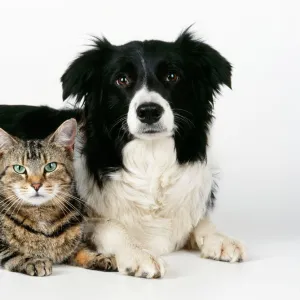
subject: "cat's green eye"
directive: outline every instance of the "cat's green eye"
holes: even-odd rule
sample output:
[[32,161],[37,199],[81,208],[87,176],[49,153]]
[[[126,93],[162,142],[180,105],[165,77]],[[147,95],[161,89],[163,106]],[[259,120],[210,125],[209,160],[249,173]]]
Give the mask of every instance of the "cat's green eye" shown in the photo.
[[16,173],[21,174],[25,174],[26,172],[26,168],[24,166],[20,165],[13,165],[13,168]]
[[47,164],[44,169],[46,173],[47,172],[53,172],[57,167],[57,163],[53,162],[52,162],[48,164]]

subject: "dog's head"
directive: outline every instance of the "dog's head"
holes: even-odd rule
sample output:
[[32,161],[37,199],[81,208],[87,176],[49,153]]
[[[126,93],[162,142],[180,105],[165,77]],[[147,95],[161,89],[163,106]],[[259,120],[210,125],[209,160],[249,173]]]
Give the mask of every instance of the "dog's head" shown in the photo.
[[93,126],[116,139],[121,139],[125,136],[142,139],[157,139],[174,135],[176,147],[180,162],[205,157],[205,151],[207,143],[207,131],[212,118],[213,100],[214,95],[220,91],[220,86],[224,84],[231,88],[231,66],[229,62],[210,46],[199,40],[195,39],[187,29],[175,42],[166,42],[154,40],[141,42],[137,41],[131,42],[121,46],[114,46],[105,39],[96,40],[93,48],[83,53],[75,60],[71,64],[62,77],[64,100],[70,96],[76,97],[77,102],[84,100],[87,119],[92,119]]

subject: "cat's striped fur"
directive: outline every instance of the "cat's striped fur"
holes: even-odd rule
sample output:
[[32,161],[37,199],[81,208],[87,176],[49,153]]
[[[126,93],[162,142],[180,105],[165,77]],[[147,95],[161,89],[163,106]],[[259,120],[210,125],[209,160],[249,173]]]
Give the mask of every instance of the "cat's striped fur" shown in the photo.
[[[85,207],[82,201],[76,197],[74,180],[73,159],[73,148],[76,131],[76,121],[72,119],[63,123],[54,134],[44,140],[23,141],[11,136],[4,131],[0,129],[0,263],[3,268],[11,271],[23,273],[34,276],[44,276],[52,274],[52,264],[66,263],[90,269],[105,270],[116,270],[116,263],[113,257],[107,257],[96,252],[83,243],[83,231]],[[54,163],[55,170],[48,172],[45,167],[50,163]],[[20,167],[27,169],[22,173],[17,173],[24,170]],[[15,165],[20,166],[15,170]]]

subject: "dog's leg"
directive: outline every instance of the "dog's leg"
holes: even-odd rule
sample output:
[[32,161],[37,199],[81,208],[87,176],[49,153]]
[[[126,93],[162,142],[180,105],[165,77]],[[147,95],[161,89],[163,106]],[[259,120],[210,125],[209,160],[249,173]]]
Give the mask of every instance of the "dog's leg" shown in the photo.
[[201,253],[201,257],[216,260],[228,262],[242,262],[245,258],[245,251],[243,245],[238,241],[234,239],[222,234],[217,231],[214,225],[210,220],[209,217],[206,217],[200,221],[194,230],[193,234],[188,244],[189,248],[195,249],[197,246]]
[[165,270],[163,262],[161,259],[155,257],[139,245],[129,234],[124,226],[116,220],[106,219],[93,219],[87,226],[86,232],[93,232],[90,236],[91,241],[96,245],[97,251],[106,255],[114,255],[116,259],[118,269],[120,273],[132,276],[146,278],[159,278],[164,276]]

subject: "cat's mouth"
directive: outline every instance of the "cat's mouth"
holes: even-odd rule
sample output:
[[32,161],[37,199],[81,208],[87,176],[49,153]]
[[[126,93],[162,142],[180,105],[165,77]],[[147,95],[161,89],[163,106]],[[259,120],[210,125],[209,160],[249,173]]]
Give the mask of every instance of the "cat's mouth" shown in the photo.
[[21,200],[28,204],[35,206],[39,206],[44,204],[47,202],[52,200],[55,195],[53,194],[48,194],[47,192],[43,191],[27,191],[27,193],[20,193],[20,191],[18,190],[16,190],[16,194],[20,200]]
[[36,194],[30,197],[31,198],[42,198],[45,196],[38,193],[36,193]]

